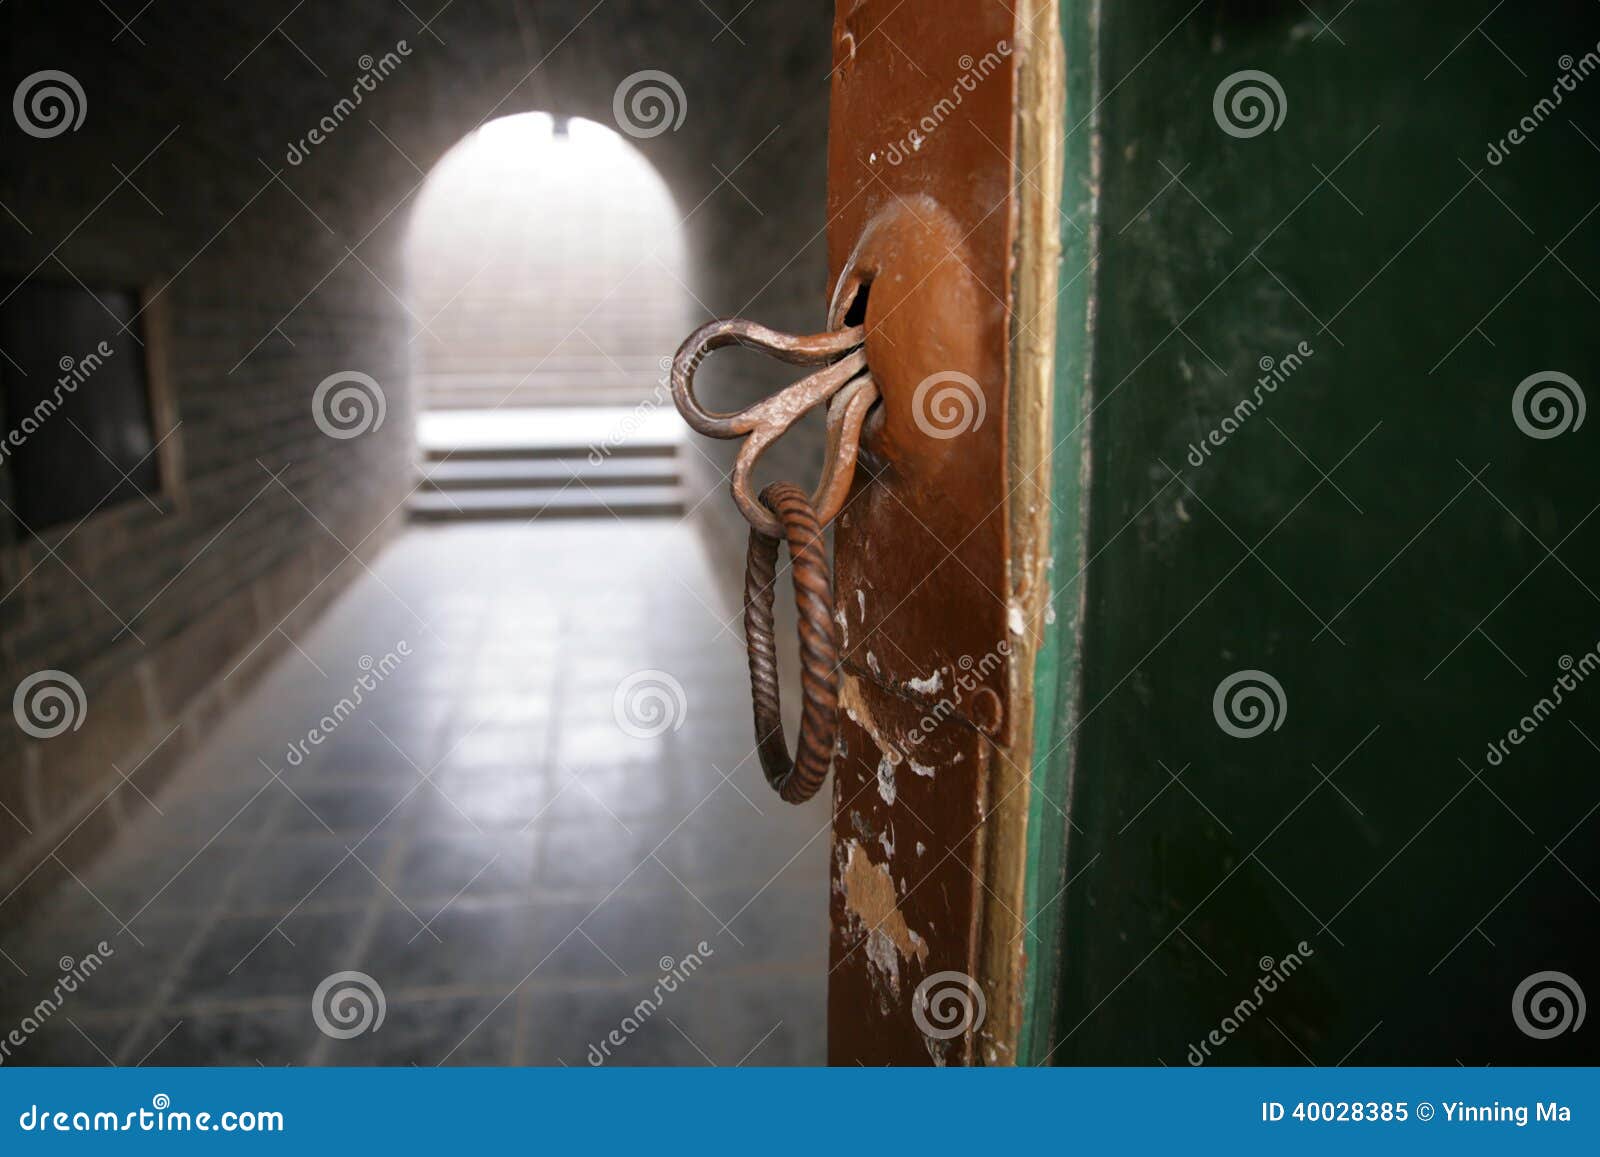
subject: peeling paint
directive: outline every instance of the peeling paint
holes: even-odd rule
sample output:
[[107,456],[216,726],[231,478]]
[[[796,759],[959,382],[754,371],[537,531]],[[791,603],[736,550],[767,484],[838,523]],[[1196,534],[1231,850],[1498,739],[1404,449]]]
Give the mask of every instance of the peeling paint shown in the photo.
[[866,953],[869,963],[886,978],[889,989],[897,995],[899,991],[899,957],[891,940],[882,930],[873,927],[868,934],[866,944]]
[[859,621],[864,624],[866,613],[866,602],[864,589],[858,587],[856,592],[859,616]]
[[1007,625],[1011,633],[1020,636],[1024,635],[1026,631],[1025,617],[1020,604],[1013,602],[1008,606],[1007,615]]
[[875,676],[881,676],[881,667],[875,655],[869,650],[866,657],[868,667]]
[[841,683],[839,698],[840,707],[849,719],[865,729],[875,738],[877,733],[876,723],[862,696],[859,682],[853,675],[845,674]]
[[834,619],[840,628],[841,634],[840,640],[842,647],[847,649],[849,644],[847,617],[842,608],[835,612]]
[[933,673],[925,678],[913,678],[907,681],[906,686],[912,691],[924,694],[937,694],[942,686],[942,672],[936,669]]
[[935,773],[935,769],[931,766],[919,763],[913,759],[908,759],[909,766],[914,773],[923,777],[932,778]]
[[860,681],[847,675],[841,688],[840,705],[848,717],[866,731],[880,750],[881,757],[877,769],[878,790],[885,803],[893,806],[897,797],[895,769],[904,759],[900,752],[884,738],[863,697]]
[[897,791],[894,775],[894,762],[886,753],[880,760],[877,769],[878,792],[886,804],[893,805],[897,797]]
[[874,864],[858,842],[850,840],[848,846],[844,875],[844,901],[847,915],[859,921],[867,933],[866,952],[873,976],[897,999],[900,991],[900,964],[903,959],[925,965],[929,951],[926,940],[909,928],[899,908],[894,882],[887,866]]

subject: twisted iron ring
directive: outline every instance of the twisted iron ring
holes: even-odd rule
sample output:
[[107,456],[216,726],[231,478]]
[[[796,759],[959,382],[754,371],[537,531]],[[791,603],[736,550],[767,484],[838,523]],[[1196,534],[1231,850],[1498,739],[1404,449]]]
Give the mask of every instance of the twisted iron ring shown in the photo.
[[803,704],[795,758],[789,756],[782,723],[774,628],[774,590],[779,540],[752,527],[747,554],[744,617],[758,750],[765,777],[784,801],[799,804],[813,797],[825,782],[837,738],[839,656],[830,571],[822,537],[822,526],[804,490],[790,482],[775,482],[760,492],[761,503],[777,517],[788,545],[798,614]]

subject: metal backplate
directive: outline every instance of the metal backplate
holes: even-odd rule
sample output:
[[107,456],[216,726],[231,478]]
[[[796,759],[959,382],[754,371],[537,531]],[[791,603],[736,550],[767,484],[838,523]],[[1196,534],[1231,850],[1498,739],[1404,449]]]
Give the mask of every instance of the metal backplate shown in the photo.
[[990,740],[1006,742],[1010,722],[1006,440],[1015,202],[1013,13],[1002,3],[839,0],[831,107],[828,245],[836,289],[829,322],[841,325],[864,291],[867,361],[882,397],[864,432],[856,489],[836,525],[836,584],[848,678],[842,749],[835,762],[830,1060],[834,1063],[961,1063],[971,1060],[971,1032],[949,1035],[915,1015],[919,984],[940,971],[973,974],[982,898],[982,823]]

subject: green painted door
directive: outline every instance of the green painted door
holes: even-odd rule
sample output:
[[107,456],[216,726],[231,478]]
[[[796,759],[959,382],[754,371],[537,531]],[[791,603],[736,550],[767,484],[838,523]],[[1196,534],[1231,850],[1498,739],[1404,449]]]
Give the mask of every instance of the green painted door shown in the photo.
[[1600,996],[1600,458],[1600,419],[1584,418],[1600,369],[1600,6],[1575,0],[1537,4],[1250,1],[1065,2],[1065,194],[1057,366],[1053,628],[1040,672],[1027,917],[1033,930],[1020,1060],[1029,1063],[1561,1063],[1600,1058],[1600,1031],[1573,1031],[1583,991]]

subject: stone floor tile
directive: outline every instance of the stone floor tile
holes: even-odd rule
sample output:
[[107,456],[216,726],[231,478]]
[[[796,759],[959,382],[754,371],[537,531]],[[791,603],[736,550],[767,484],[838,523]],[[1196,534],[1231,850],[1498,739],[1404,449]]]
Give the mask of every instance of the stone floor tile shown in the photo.
[[[467,525],[412,531],[395,542],[292,648],[286,650],[151,797],[157,809],[129,793],[117,804],[127,823],[116,845],[75,879],[53,864],[39,871],[57,890],[22,922],[0,909],[0,1007],[31,1007],[63,955],[78,960],[104,936],[116,952],[31,1043],[35,1063],[104,1063],[70,1018],[108,1054],[124,1062],[245,1064],[448,1063],[585,1063],[586,1050],[627,1017],[662,972],[707,944],[706,968],[631,1036],[613,1064],[733,1063],[771,1031],[749,1063],[820,1060],[825,998],[826,840],[827,801],[792,809],[771,795],[753,758],[736,606],[724,606],[694,529],[663,521],[629,525],[629,567],[617,566],[615,525]],[[386,994],[384,1027],[345,1041],[324,1035],[311,1015],[313,992],[331,974],[360,969]],[[327,735],[289,764],[289,750],[349,692],[364,656],[384,655],[404,639],[412,652]],[[628,719],[617,692],[631,676],[667,674],[666,725]]]

